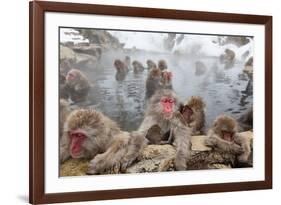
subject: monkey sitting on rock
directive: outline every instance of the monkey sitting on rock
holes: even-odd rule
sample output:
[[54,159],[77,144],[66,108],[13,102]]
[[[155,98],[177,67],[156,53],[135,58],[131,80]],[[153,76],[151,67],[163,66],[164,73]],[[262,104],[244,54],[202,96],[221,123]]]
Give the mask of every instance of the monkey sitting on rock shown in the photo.
[[208,131],[207,138],[205,142],[206,145],[209,146],[218,151],[225,152],[232,154],[237,156],[237,159],[238,163],[247,163],[251,154],[251,150],[250,141],[243,136],[238,133],[237,134],[238,127],[237,123],[235,119],[231,117],[223,115],[221,115],[215,120],[213,125],[211,129]]

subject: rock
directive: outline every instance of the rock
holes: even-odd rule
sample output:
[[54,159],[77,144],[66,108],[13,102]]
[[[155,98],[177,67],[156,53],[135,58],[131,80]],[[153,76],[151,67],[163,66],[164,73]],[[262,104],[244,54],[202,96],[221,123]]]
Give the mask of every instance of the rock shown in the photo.
[[75,46],[71,49],[77,53],[80,53],[89,55],[94,56],[98,58],[100,58],[102,53],[102,51],[101,47],[97,45],[92,44],[90,45],[81,45],[83,46],[79,45]]
[[89,162],[88,160],[80,159],[69,159],[60,166],[60,176],[81,176],[86,175],[86,173],[88,166]]
[[60,59],[72,59],[70,60],[75,61],[76,57],[76,55],[74,51],[70,48],[62,45],[60,45]]
[[242,37],[234,36],[236,37],[230,36],[226,36],[228,37],[218,37],[218,41],[220,45],[233,44],[239,47],[240,47],[249,43],[250,41],[248,37]]
[[[126,173],[137,173],[152,172],[173,171],[175,170],[174,165],[174,160],[176,152],[175,147],[171,145],[147,145],[143,150],[137,161],[131,166],[127,168]],[[235,164],[236,156],[228,153],[222,153],[218,151],[213,150],[205,145],[204,142],[207,136],[202,135],[198,136],[192,136],[191,140],[192,144],[191,151],[191,158],[188,162],[188,170],[209,169],[214,169],[231,168]],[[79,176],[86,175],[87,168],[90,160],[74,159],[69,159],[60,166],[60,176]],[[253,144],[253,131],[247,131],[245,132],[241,132],[240,135],[245,136]],[[249,162],[250,165],[253,162]]]
[[126,173],[134,173],[153,172],[170,171],[174,170],[173,165],[174,158],[176,151],[173,145],[148,145],[143,151],[140,157],[138,162],[127,169]]
[[245,64],[245,66],[243,70],[243,72],[247,74],[248,76],[252,76],[253,74],[253,57],[250,57]]
[[204,142],[207,137],[208,136],[202,135],[198,136],[192,136],[192,137],[191,141],[192,145],[191,149],[194,151],[210,151],[211,149],[210,147],[206,146]]

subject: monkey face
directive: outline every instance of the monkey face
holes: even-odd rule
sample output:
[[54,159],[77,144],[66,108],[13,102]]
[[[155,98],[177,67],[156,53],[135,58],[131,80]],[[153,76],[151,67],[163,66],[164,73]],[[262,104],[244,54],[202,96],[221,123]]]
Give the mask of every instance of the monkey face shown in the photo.
[[226,131],[222,130],[221,133],[221,138],[224,140],[231,142],[233,141],[233,132]]
[[170,119],[172,117],[174,110],[175,103],[175,99],[174,99],[170,97],[162,97],[160,101],[161,106],[162,108],[162,112],[164,116],[166,119]]
[[81,130],[77,130],[69,133],[69,134],[70,141],[69,152],[73,159],[74,158],[80,158],[84,156],[83,151],[83,146],[82,146],[84,142],[87,138],[87,137],[86,133]]

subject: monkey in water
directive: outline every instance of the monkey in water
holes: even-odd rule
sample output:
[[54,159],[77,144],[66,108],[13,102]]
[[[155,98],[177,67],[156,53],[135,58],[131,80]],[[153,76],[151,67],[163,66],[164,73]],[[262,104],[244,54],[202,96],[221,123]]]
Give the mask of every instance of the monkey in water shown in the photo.
[[129,133],[121,131],[116,123],[101,113],[95,110],[78,109],[71,112],[68,116],[64,125],[63,135],[60,141],[60,161],[61,163],[70,158],[79,158],[92,159],[88,168],[87,174],[119,173],[123,171],[136,160],[144,144],[144,140],[136,133]]
[[189,98],[186,104],[181,106],[180,109],[180,114],[181,112],[185,120],[188,125],[192,130],[192,135],[199,135],[203,133],[203,129],[205,125],[205,113],[204,108],[205,110],[205,104],[202,98],[198,96],[193,96]]
[[117,72],[116,73],[115,77],[117,81],[121,81],[125,80],[126,76],[129,71],[129,69],[127,65],[127,64],[122,61],[118,59],[117,58],[114,62],[114,66],[115,66]]
[[125,56],[125,58],[124,62],[128,69],[129,71],[131,68],[131,58],[129,56]]
[[91,87],[91,85],[87,77],[80,71],[76,69],[72,69],[67,73],[66,78],[66,89],[69,94],[70,99],[74,102],[76,103],[86,101]]
[[157,90],[161,88],[160,82],[161,80],[161,70],[157,68],[152,68],[149,72],[146,82],[146,99],[150,99],[152,95],[154,95]]
[[162,59],[163,60],[159,60],[158,63],[158,68],[162,71],[167,70],[165,69],[169,69],[168,68],[166,61]]
[[140,62],[136,60],[132,62],[133,68],[133,72],[136,74],[143,72],[145,68],[144,67],[141,62]]
[[158,68],[157,67],[157,66],[155,62],[154,62],[150,59],[149,58],[146,62],[148,71],[152,69]]
[[166,89],[161,89],[154,94],[149,101],[145,114],[144,119],[140,126],[138,130],[139,132],[147,134],[147,133],[151,127],[157,125],[161,130],[161,134],[162,136],[166,133],[170,131],[174,139],[174,142],[176,149],[175,166],[176,170],[185,170],[187,167],[187,162],[190,156],[191,152],[191,129],[187,126],[182,123],[183,121],[179,119],[178,114],[182,115],[178,111],[180,105],[179,100],[177,96],[174,91]]
[[247,163],[249,159],[251,152],[250,140],[237,133],[238,127],[237,123],[235,119],[231,117],[223,115],[221,115],[216,118],[212,127],[208,132],[207,134],[207,138],[205,142],[207,146],[209,146],[219,151],[225,152],[236,155],[239,163]]
[[162,70],[160,84],[162,89],[173,89],[172,84],[172,72],[165,70],[163,72]]

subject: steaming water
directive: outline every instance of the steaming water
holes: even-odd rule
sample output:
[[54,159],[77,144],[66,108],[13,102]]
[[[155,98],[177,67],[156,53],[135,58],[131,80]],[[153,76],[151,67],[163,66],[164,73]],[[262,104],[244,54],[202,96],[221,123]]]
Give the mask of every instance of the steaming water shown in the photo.
[[[231,69],[224,69],[224,65],[220,63],[218,58],[214,57],[189,57],[185,55],[180,56],[169,54],[153,52],[144,52],[140,51],[132,53],[104,53],[100,61],[99,65],[93,65],[91,69],[85,70],[85,73],[94,85],[90,97],[90,101],[86,106],[96,108],[112,119],[117,121],[122,129],[130,131],[137,129],[143,119],[145,108],[145,82],[147,75],[146,69],[142,74],[135,75],[131,69],[127,75],[125,80],[121,82],[115,81],[115,69],[112,64],[116,58],[124,59],[125,55],[129,55],[132,60],[138,60],[145,65],[146,59],[151,59],[156,62],[160,59],[166,59],[169,68],[173,73],[173,87],[176,92],[182,101],[185,102],[187,98],[193,95],[199,95],[205,100],[206,106],[206,127],[209,127],[215,117],[221,114],[228,114],[237,117],[252,105],[252,94],[244,94],[248,83],[248,79],[240,80],[239,75],[244,67],[244,62],[237,61]],[[208,70],[204,75],[198,76],[195,75],[195,62],[200,60],[207,66]]]

